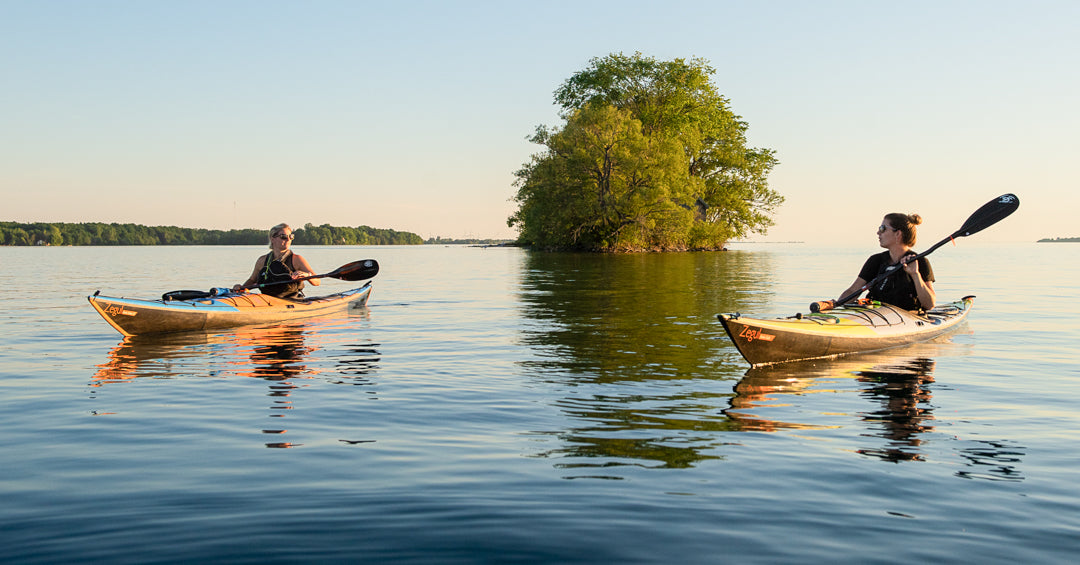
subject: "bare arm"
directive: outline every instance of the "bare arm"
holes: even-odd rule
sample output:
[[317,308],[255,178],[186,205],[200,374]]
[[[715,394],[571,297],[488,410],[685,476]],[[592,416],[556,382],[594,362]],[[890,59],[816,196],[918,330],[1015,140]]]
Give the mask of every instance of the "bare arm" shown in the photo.
[[[316,274],[306,259],[301,256],[294,253],[293,256],[293,265],[296,270],[292,274],[293,279],[314,275]],[[314,286],[322,285],[320,279],[315,278],[310,280],[306,281]]]

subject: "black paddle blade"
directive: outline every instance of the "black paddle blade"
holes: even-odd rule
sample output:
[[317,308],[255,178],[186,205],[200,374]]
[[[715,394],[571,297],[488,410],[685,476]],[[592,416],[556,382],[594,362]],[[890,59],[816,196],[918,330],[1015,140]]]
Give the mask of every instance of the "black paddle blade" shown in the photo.
[[347,264],[340,267],[334,271],[322,276],[348,281],[357,281],[373,278],[379,271],[379,267],[378,262],[372,259],[368,259]]
[[962,237],[976,233],[992,225],[1010,215],[1018,209],[1019,199],[1015,194],[1007,193],[987,203],[974,212],[967,220],[959,230],[954,233],[952,237]]

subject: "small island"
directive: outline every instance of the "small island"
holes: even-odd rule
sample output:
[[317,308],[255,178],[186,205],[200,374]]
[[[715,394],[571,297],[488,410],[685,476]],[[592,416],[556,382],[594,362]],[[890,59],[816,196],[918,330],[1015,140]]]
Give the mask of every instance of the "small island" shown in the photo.
[[731,104],[712,81],[717,70],[702,58],[659,60],[637,52],[630,56],[620,52],[591,59],[587,67],[568,78],[555,92],[555,104],[560,107],[560,126],[539,126],[529,140],[542,148],[515,172],[517,192],[512,199],[518,207],[506,224],[518,230],[517,244],[534,249],[600,252],[625,252],[723,250],[729,241],[764,233],[773,223],[772,215],[785,199],[768,185],[768,175],[779,162],[773,149],[748,146],[748,123],[733,111]]
[[1040,243],[1053,242],[1080,242],[1080,237],[1067,237],[1063,238],[1060,237],[1056,238],[1044,238],[1036,241]]

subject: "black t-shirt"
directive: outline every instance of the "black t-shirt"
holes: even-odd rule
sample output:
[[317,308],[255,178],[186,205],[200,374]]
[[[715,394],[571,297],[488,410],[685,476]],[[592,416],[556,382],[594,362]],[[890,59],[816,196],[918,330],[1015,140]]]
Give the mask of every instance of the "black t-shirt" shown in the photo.
[[[913,280],[906,272],[892,274],[869,289],[868,297],[873,299],[909,310],[921,310]],[[869,257],[862,267],[858,276],[865,281],[871,281],[893,264],[889,250]],[[918,260],[919,272],[924,281],[931,282],[935,280],[933,271],[927,259],[923,257]]]

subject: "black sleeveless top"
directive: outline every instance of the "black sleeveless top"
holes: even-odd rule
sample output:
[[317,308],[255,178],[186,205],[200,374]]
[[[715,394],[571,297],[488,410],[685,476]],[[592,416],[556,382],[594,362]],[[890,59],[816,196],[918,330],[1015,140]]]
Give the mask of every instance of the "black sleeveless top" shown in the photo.
[[[296,270],[293,266],[293,259],[294,255],[291,251],[281,260],[272,260],[272,252],[267,254],[264,258],[263,266],[256,282],[260,285],[282,281],[290,281],[292,272]],[[304,285],[303,281],[289,282],[259,288],[262,293],[281,298],[303,298],[302,289]]]

